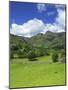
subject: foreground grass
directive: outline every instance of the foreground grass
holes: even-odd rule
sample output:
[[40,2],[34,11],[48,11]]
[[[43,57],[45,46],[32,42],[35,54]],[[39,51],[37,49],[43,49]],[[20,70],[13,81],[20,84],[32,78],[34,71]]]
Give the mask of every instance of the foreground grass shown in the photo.
[[[22,64],[24,63],[14,63],[16,62],[10,64],[10,88],[25,87],[29,87],[40,86],[44,86],[59,85],[64,85],[65,83],[65,64],[55,63],[47,63],[49,64],[42,63],[38,64],[40,63],[35,64],[37,63],[33,64],[27,63]],[[39,58],[39,61],[43,60],[41,61],[45,62],[48,60],[50,59],[47,59],[51,57],[46,58],[48,57],[43,57]],[[27,59],[26,60],[27,62]]]

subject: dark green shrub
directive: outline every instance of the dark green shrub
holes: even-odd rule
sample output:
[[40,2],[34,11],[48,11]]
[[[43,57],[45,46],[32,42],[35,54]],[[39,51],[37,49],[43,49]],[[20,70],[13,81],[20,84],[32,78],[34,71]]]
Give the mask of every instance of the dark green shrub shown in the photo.
[[34,51],[30,51],[28,54],[28,57],[29,61],[36,61],[37,59],[36,58],[37,56]]
[[43,47],[39,47],[39,54],[40,52],[39,56],[48,56],[49,54],[49,52],[45,47],[41,46]]
[[54,52],[52,55],[52,58],[53,62],[58,62],[58,56],[59,58],[58,53]]

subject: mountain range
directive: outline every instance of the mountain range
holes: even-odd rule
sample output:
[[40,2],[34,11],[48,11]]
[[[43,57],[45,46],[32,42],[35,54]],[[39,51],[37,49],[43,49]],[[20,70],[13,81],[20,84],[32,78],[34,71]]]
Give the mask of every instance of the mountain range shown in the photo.
[[65,47],[66,36],[66,32],[55,33],[50,31],[48,31],[44,34],[40,33],[30,38],[23,37],[19,36],[17,36],[10,34],[10,45],[14,44],[18,45],[19,44],[23,44],[21,45],[25,44],[35,47],[43,47],[51,49],[56,49],[54,48],[60,49],[64,49]]

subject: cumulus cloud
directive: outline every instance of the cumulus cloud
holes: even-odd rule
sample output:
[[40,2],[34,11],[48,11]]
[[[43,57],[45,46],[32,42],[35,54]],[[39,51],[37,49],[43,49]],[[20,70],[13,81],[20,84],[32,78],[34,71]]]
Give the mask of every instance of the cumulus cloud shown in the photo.
[[31,37],[39,33],[43,33],[44,35],[47,31],[56,32],[64,32],[64,29],[62,28],[57,24],[56,23],[52,24],[44,24],[43,21],[35,18],[31,20],[30,20],[27,22],[21,25],[16,24],[12,24],[12,29],[11,27],[10,33],[15,35],[27,37]]
[[63,29],[55,23],[53,24],[46,24],[44,29],[42,33],[44,34],[48,31],[55,32],[56,33],[60,32],[64,32],[64,29]]
[[54,30],[56,32],[64,32],[65,30],[65,5],[56,5],[57,13],[58,13],[56,19],[55,17],[55,21],[52,26],[51,24],[50,26],[50,31],[52,28],[52,32]]
[[42,32],[45,27],[44,23],[40,20],[35,18],[31,20],[30,20],[22,25],[12,24],[11,32],[10,33],[12,34],[21,36],[30,37]]
[[38,13],[39,11],[40,13],[46,10],[45,4],[41,3],[37,4]]
[[56,20],[56,24],[59,24],[57,25],[63,28],[65,28],[65,10],[58,8],[57,7],[58,16],[57,14]]

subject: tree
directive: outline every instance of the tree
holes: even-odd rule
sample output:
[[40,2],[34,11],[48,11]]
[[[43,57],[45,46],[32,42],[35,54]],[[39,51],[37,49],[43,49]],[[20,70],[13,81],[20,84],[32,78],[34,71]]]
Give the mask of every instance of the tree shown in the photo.
[[34,51],[30,51],[28,54],[28,58],[30,61],[34,61],[38,59],[36,59],[37,56]]
[[59,53],[55,52],[52,54],[52,58],[53,62],[58,62],[58,54]]
[[44,56],[45,54],[45,56],[49,55],[48,51],[45,47],[41,46],[40,48],[39,46],[39,51],[40,55],[38,56]]

